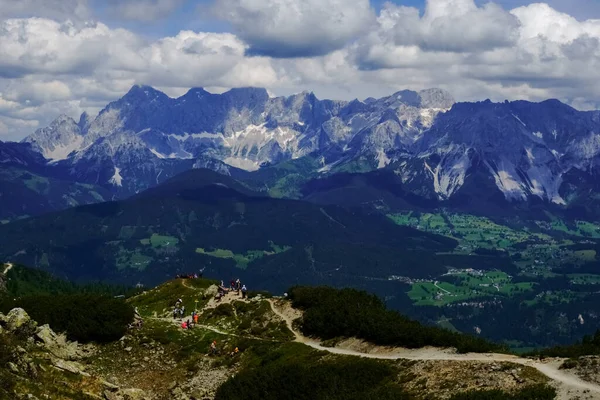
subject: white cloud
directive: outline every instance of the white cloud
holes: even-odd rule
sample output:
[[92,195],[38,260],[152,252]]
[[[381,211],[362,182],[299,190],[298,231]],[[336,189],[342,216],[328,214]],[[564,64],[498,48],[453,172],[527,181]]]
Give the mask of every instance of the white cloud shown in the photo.
[[184,0],[109,0],[112,10],[113,15],[118,18],[142,21],[152,21],[168,17],[171,13],[183,4]]
[[217,16],[230,22],[238,35],[249,44],[251,53],[276,57],[298,57],[322,55],[341,48],[366,30],[374,19],[373,11],[368,0],[217,0],[214,9]]

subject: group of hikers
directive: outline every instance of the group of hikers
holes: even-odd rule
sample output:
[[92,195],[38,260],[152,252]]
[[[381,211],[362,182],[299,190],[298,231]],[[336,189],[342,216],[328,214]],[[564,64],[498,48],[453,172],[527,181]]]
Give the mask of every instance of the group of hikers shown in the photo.
[[[194,329],[198,324],[199,315],[196,309],[193,311],[190,318],[185,319],[185,306],[182,299],[180,297],[175,303],[173,311],[173,319],[181,319],[181,329]],[[221,281],[215,298],[216,302],[220,302],[223,297],[230,293],[236,292],[243,299],[247,298],[248,290],[246,285],[241,283],[240,279],[232,279],[228,287]],[[196,279],[202,277],[202,273],[198,274],[182,275],[177,275],[177,278],[182,279]],[[216,340],[210,344],[210,354],[214,355],[218,353]],[[239,352],[238,346],[229,354],[234,358]]]
[[248,290],[245,284],[241,283],[240,279],[235,279],[237,280],[231,279],[229,287],[226,287],[222,279],[218,288],[218,292],[215,298],[218,303],[226,294],[236,291],[238,295],[241,293],[242,300],[246,298]]

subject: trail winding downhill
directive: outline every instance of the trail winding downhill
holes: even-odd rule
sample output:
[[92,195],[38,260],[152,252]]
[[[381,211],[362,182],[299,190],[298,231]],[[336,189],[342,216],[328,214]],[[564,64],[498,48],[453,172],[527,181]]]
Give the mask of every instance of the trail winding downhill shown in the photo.
[[294,334],[296,342],[302,343],[315,349],[328,352],[333,354],[346,355],[375,359],[394,360],[402,359],[419,361],[426,360],[465,361],[498,362],[509,362],[534,368],[553,381],[559,386],[559,398],[572,398],[569,390],[583,391],[593,395],[593,399],[600,399],[600,386],[592,383],[583,381],[577,377],[559,369],[563,360],[554,360],[554,362],[547,363],[506,354],[486,353],[470,353],[460,354],[454,353],[450,350],[436,348],[408,349],[394,348],[396,349],[381,348],[379,353],[366,353],[348,349],[322,346],[319,342],[304,336],[293,327],[294,316],[278,308],[274,300],[270,299],[269,302],[274,313],[285,321],[288,328]]
[[3,274],[4,275],[5,275],[13,268],[13,264],[11,263],[7,263],[5,264],[5,268]]

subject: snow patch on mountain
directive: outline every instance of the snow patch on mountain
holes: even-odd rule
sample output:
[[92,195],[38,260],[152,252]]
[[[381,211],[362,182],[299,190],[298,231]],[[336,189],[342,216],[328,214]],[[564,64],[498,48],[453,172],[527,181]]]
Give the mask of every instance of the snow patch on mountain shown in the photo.
[[254,171],[258,170],[261,166],[257,162],[247,158],[230,156],[225,158],[223,162],[233,167],[239,168],[248,171]]
[[72,142],[64,145],[58,145],[44,149],[43,153],[44,157],[54,162],[67,159],[70,154],[75,151],[78,151],[83,143],[84,139],[80,136],[76,136]]
[[121,170],[117,167],[115,165],[114,169],[114,173],[112,177],[110,178],[109,183],[110,183],[116,186],[122,187],[122,183],[123,179],[120,173]]
[[441,151],[446,153],[437,165],[430,166],[426,159],[424,162],[424,167],[431,175],[433,179],[434,190],[440,200],[445,200],[450,198],[464,183],[466,175],[471,163],[468,153],[468,149],[461,149],[461,151],[454,151],[453,147]]
[[526,127],[526,125],[517,115],[513,114],[512,115],[513,117],[525,127]]
[[380,169],[385,167],[389,164],[391,160],[390,159],[386,154],[384,149],[379,149],[377,153],[377,157],[376,160],[378,164],[377,168]]
[[84,138],[81,134],[81,130],[78,124],[71,118],[65,115],[61,115],[47,127],[36,130],[33,134],[24,139],[22,142],[31,143],[33,149],[39,152],[47,159],[54,162],[66,159],[74,151],[79,150],[82,146]]

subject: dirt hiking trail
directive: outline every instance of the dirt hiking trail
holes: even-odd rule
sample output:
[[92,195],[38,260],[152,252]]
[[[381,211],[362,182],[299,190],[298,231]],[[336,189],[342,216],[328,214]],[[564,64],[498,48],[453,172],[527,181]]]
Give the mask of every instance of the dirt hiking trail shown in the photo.
[[347,348],[321,346],[319,342],[304,336],[294,328],[293,321],[301,316],[301,312],[292,308],[288,303],[268,299],[274,313],[284,320],[287,326],[295,336],[295,341],[302,343],[315,349],[328,352],[333,354],[354,356],[374,359],[395,360],[402,359],[419,361],[428,360],[462,361],[499,362],[509,362],[534,368],[554,382],[558,392],[557,399],[562,400],[572,399],[578,397],[589,399],[600,399],[600,386],[592,383],[586,382],[575,376],[559,369],[564,359],[554,359],[549,362],[543,362],[511,355],[490,353],[468,353],[462,354],[454,353],[453,350],[428,347],[420,349],[409,349],[372,346],[369,352],[363,352]]
[[3,275],[5,275],[13,268],[13,264],[11,263],[6,263],[4,264],[5,268],[3,272]]

